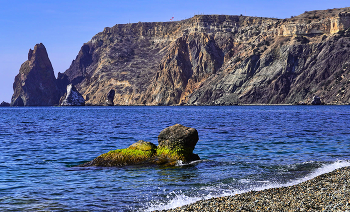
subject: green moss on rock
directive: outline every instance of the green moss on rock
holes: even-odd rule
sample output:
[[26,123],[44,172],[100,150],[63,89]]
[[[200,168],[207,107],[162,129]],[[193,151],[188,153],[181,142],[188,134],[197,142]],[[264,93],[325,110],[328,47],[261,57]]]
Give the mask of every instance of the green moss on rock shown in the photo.
[[170,159],[177,160],[188,161],[190,158],[193,152],[193,149],[189,148],[182,149],[182,148],[169,149],[164,147],[159,147],[161,148],[157,148],[157,156],[162,157],[167,157]]
[[99,156],[93,160],[89,162],[82,165],[83,166],[102,166],[106,167],[115,166],[136,165],[138,164],[149,163],[153,156],[155,155],[157,148],[153,143],[140,140],[129,147],[125,149],[119,149],[110,151]]
[[91,161],[82,165],[83,167],[90,166],[98,166],[109,167],[114,166],[137,165],[143,164],[154,165],[166,165],[171,166],[176,165],[178,161],[188,162],[201,159],[195,154],[193,154],[194,147],[198,140],[198,132],[194,129],[185,127],[178,124],[163,130],[158,138],[159,144],[158,148],[155,144],[141,140],[124,149],[113,150],[103,154]]

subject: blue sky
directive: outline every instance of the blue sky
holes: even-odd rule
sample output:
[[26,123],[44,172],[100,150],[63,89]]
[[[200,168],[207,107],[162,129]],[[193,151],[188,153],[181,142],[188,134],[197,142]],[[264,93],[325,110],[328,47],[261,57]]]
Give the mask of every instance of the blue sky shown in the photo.
[[64,72],[75,58],[81,46],[104,28],[113,26],[117,24],[141,22],[167,22],[173,15],[175,21],[189,18],[197,14],[213,14],[240,15],[285,18],[298,15],[306,11],[337,8],[350,6],[350,0],[295,0],[291,1],[271,0],[260,1],[254,0],[247,1],[241,0],[132,0],[125,1],[109,0],[102,0],[96,1],[88,0],[0,0],[0,101],[10,102],[13,92],[12,85],[22,63],[26,61],[29,49],[34,47],[38,43],[43,43],[46,47],[55,72]]

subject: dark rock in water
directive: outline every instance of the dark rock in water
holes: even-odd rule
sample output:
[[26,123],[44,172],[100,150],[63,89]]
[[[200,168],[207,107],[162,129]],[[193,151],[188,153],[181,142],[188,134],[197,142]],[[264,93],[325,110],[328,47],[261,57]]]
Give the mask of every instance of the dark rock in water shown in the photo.
[[170,149],[174,149],[180,147],[185,148],[189,148],[194,149],[195,146],[198,141],[198,133],[196,129],[183,126],[184,125],[177,124],[172,126],[171,126],[161,131],[158,137],[159,148],[160,147],[164,147]]
[[320,99],[320,97],[316,96],[314,96],[313,99],[314,100],[310,103],[313,105],[321,105],[322,103]]
[[63,106],[84,106],[85,104],[85,100],[82,96],[71,83],[67,86],[67,90],[66,95],[62,96],[61,100],[60,101],[60,105]]
[[59,91],[56,84],[56,77],[55,79],[53,68],[49,59],[45,46],[41,43],[34,46],[34,50],[30,49],[28,55],[28,60],[22,64],[18,74],[15,78],[15,81],[13,85],[14,93],[11,100],[11,106],[48,106],[57,105],[59,101]]
[[[165,129],[161,131],[158,137],[158,144],[159,142],[158,149],[167,152],[171,152],[175,159],[186,161],[196,160],[198,156],[193,155],[193,151],[198,140],[198,133],[196,129],[183,126],[184,125],[176,124]],[[170,154],[166,154],[168,158]]]
[[111,89],[107,95],[106,105],[109,106],[114,106],[114,102],[113,102],[115,94],[115,90],[112,89],[112,91]]
[[200,159],[199,156],[193,153],[194,148],[198,140],[198,133],[196,129],[187,127],[178,124],[163,130],[158,137],[162,139],[158,141],[160,144],[158,147],[152,143],[141,140],[124,149],[117,149],[101,155],[91,161],[81,165],[81,167],[96,166],[110,167],[113,166],[138,165],[164,165],[171,166],[176,165],[178,161],[188,162]]
[[3,101],[0,105],[0,107],[6,107],[10,106],[10,103]]

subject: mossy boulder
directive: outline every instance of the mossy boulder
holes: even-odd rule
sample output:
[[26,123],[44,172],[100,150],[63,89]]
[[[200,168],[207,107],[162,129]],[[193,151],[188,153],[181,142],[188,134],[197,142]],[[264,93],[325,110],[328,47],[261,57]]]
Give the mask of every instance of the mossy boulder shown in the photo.
[[158,137],[158,142],[159,144],[157,150],[157,155],[160,157],[166,157],[172,160],[181,160],[185,162],[191,161],[199,159],[198,155],[193,154],[193,151],[199,139],[197,130],[193,128],[188,127],[178,124],[166,128],[161,131]]
[[198,140],[198,132],[193,128],[185,127],[179,124],[177,124],[163,130],[158,137],[159,146],[157,147],[155,144],[141,140],[124,149],[113,150],[99,156],[91,161],[81,165],[82,167],[95,166],[110,167],[115,166],[138,165],[166,165],[171,166],[176,165],[178,161],[188,162],[200,159],[199,156],[193,153],[194,148]]
[[113,150],[99,156],[93,160],[80,166],[100,166],[107,167],[118,166],[133,165],[145,163],[149,163],[155,154],[157,150],[157,146],[150,142],[142,141],[144,140],[140,140],[125,149],[121,149]]

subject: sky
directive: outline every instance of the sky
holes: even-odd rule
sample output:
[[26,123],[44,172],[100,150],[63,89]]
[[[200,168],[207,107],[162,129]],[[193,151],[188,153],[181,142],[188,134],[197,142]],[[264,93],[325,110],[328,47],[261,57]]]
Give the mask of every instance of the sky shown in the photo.
[[123,1],[117,0],[13,0],[0,0],[0,101],[10,102],[13,91],[14,78],[19,72],[21,64],[27,60],[29,49],[33,49],[36,43],[44,43],[55,72],[56,78],[58,72],[64,72],[76,57],[82,45],[90,40],[93,36],[107,27],[111,27],[117,24],[144,22],[167,22],[174,16],[174,21],[190,18],[197,14],[241,15],[264,17],[287,18],[301,14],[306,11],[330,9],[350,6],[350,0],[291,0],[287,1],[275,0],[177,0],[129,0]]

